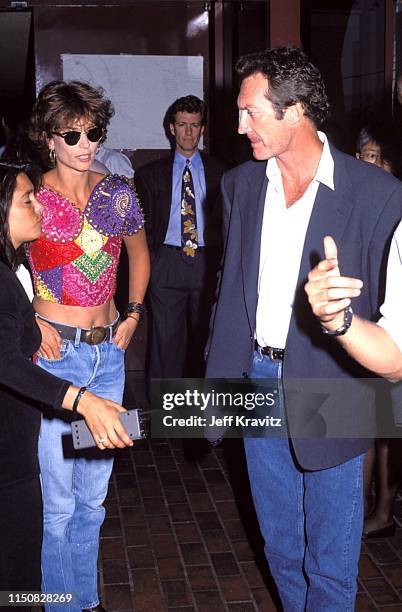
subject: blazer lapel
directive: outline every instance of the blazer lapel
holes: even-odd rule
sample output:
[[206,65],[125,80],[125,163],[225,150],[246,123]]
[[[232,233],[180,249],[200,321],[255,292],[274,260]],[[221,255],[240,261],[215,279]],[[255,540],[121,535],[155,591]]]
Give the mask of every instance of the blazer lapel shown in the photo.
[[288,359],[285,355],[284,372],[288,372],[288,368],[294,348],[294,344],[300,341],[300,330],[304,330],[303,334],[311,336],[312,330],[317,326],[308,303],[304,290],[304,286],[307,281],[308,273],[324,256],[323,239],[325,235],[331,235],[338,245],[341,244],[343,235],[347,227],[349,218],[353,208],[353,200],[351,196],[351,183],[342,154],[335,150],[331,150],[335,162],[334,171],[334,191],[322,184],[319,186],[307,231],[301,260],[287,339]]
[[258,162],[248,176],[243,185],[243,190],[241,194],[240,208],[241,222],[241,257],[244,292],[247,312],[251,331],[253,332],[255,328],[257,299],[258,297],[258,282],[261,234],[263,217],[266,193],[268,182],[266,175],[266,163]]
[[213,184],[212,170],[210,165],[209,160],[201,151],[200,153],[204,169],[205,181],[206,192],[206,196],[204,206],[209,204],[211,200],[210,196],[211,184]]
[[163,243],[167,231],[172,200],[172,180],[173,172],[174,154],[169,155],[171,156],[166,157],[164,166],[163,166],[159,181],[158,189],[159,193],[159,203],[155,205],[158,207],[158,213],[156,218],[159,218],[160,238],[160,243]]
[[348,220],[353,207],[353,201],[350,194],[351,183],[342,155],[336,149],[330,148],[334,161],[334,191],[320,183],[317,193],[306,236],[299,273],[298,284],[306,280],[309,270],[324,257],[323,240],[324,236],[331,235],[337,244],[341,243],[342,237],[347,226]]

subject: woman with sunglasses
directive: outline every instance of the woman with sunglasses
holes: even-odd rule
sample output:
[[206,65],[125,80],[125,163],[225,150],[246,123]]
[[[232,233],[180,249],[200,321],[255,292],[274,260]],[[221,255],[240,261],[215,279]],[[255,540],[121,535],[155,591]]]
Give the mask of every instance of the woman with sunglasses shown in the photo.
[[[43,206],[42,236],[28,250],[35,291],[34,306],[43,338],[38,357],[38,365],[50,372],[121,404],[124,385],[124,353],[144,311],[143,302],[149,276],[149,258],[143,226],[144,221],[134,190],[124,177],[98,174],[89,170],[99,145],[105,139],[107,126],[113,113],[111,103],[103,97],[101,90],[80,82],[52,81],[41,90],[32,114],[29,135],[51,167],[43,176],[37,199]],[[44,505],[44,531],[42,555],[43,591],[48,592],[73,592],[76,600],[64,609],[72,610],[101,610],[97,587],[97,564],[100,528],[106,514],[103,505],[112,468],[112,457],[97,452],[93,455],[66,452],[62,436],[69,430],[69,423],[54,418],[55,414],[50,411],[43,420],[39,448]],[[127,250],[129,265],[129,304],[123,316],[119,317],[113,298],[122,240]],[[97,441],[99,449],[111,448],[110,434],[107,430]],[[48,610],[64,610],[63,606],[47,605]]]
[[[31,304],[15,273],[23,253],[23,244],[37,239],[41,233],[42,206],[35,198],[33,184],[26,174],[27,168],[7,162],[0,162],[0,281],[2,288],[0,295],[0,527],[0,590],[3,594],[3,604],[22,603],[17,597],[4,599],[6,592],[39,591],[41,587],[40,562],[42,531],[42,506],[37,453],[40,424],[40,402],[44,400],[54,407],[55,413],[62,417],[62,408],[70,411],[74,408],[84,417],[94,436],[103,435],[106,430],[114,429],[114,442],[116,446],[132,445],[118,418],[121,407],[108,400],[96,397],[87,391],[79,400],[80,388],[64,379],[56,378],[33,363],[32,356],[39,347],[41,337]],[[32,604],[36,602],[32,599],[26,603]]]

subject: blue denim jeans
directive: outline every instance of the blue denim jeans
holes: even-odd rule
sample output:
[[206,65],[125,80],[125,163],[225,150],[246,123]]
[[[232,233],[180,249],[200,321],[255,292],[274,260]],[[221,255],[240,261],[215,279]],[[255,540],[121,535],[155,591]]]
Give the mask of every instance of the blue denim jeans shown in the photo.
[[[244,443],[253,498],[262,534],[265,541],[265,553],[286,612],[300,612],[306,610],[313,612],[350,612],[354,610],[363,518],[362,471],[363,459],[362,455],[335,467],[317,471],[304,471],[296,465],[289,440],[285,437],[275,438],[245,438]],[[281,376],[281,362],[271,361],[255,352],[250,378],[275,378]]]
[[[66,451],[65,437],[71,434],[71,417],[52,410],[43,417],[39,445],[39,451],[44,511],[44,531],[42,551],[42,587],[44,592],[74,593],[74,603],[62,605],[47,605],[45,610],[55,612],[77,612],[95,606],[99,603],[97,584],[97,563],[99,544],[99,532],[105,516],[104,502],[112,469],[113,459],[109,452],[103,453],[96,449],[88,451],[73,451],[71,447]],[[48,360],[39,356],[38,365],[55,375],[68,380],[78,386],[84,386],[97,395],[121,403],[124,389],[124,352],[112,341],[94,345],[63,340],[61,358],[57,360]]]

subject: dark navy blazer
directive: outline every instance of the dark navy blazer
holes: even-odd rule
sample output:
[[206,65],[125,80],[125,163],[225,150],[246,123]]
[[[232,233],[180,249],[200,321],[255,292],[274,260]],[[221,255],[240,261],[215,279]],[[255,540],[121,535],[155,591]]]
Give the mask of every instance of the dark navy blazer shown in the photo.
[[[364,318],[376,319],[384,292],[385,269],[391,235],[402,215],[402,183],[374,165],[360,161],[331,147],[334,163],[334,191],[323,184],[319,186],[306,235],[287,340],[283,369],[288,423],[297,460],[303,468],[313,470],[334,466],[364,452],[370,443],[368,439],[374,434],[375,416],[375,402],[373,390],[362,378],[370,375],[350,359],[334,339],[324,336],[309,306],[304,290],[308,272],[323,256],[323,237],[328,234],[333,236],[338,246],[341,273],[363,279],[364,287],[361,296],[353,301],[354,311]],[[207,378],[239,378],[250,372],[254,342],[262,220],[267,186],[266,162],[250,161],[225,174],[221,182],[226,211],[231,208],[229,229],[220,288],[209,346]]]

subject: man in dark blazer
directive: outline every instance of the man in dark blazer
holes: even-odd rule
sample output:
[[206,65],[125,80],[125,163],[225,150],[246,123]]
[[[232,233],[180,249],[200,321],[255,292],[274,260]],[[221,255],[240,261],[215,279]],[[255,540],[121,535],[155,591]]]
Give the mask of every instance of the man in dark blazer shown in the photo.
[[[222,249],[222,213],[219,186],[224,167],[220,162],[198,150],[198,145],[205,128],[207,110],[204,102],[191,94],[176,100],[167,111],[168,128],[174,143],[174,150],[171,155],[146,165],[135,172],[135,183],[146,218],[146,229],[152,267],[148,295],[151,312],[150,347],[150,362],[149,373],[152,378],[175,378],[183,376],[202,376],[205,370],[203,351],[207,339],[210,312],[216,286],[216,277]],[[183,212],[182,178],[187,162],[194,188],[197,238],[195,248],[183,253],[185,245],[181,231],[181,216]]]
[[[267,378],[276,380],[279,389],[282,436],[247,436],[244,441],[252,493],[266,547],[266,553],[285,611],[354,610],[357,572],[363,520],[362,489],[362,461],[375,425],[375,404],[372,389],[363,380],[369,373],[359,368],[319,325],[312,312],[303,289],[309,270],[322,256],[322,237],[330,232],[339,246],[342,273],[362,279],[366,290],[355,300],[354,309],[360,316],[373,319],[381,300],[381,280],[390,237],[402,212],[402,185],[386,172],[337,151],[316,128],[328,115],[329,106],[320,73],[299,48],[277,48],[241,58],[236,67],[242,79],[239,97],[239,132],[249,137],[255,159],[225,173],[222,183],[224,201],[231,214],[219,294],[211,335],[206,375],[210,378]],[[350,324],[353,313],[347,310],[337,334],[343,334]]]

